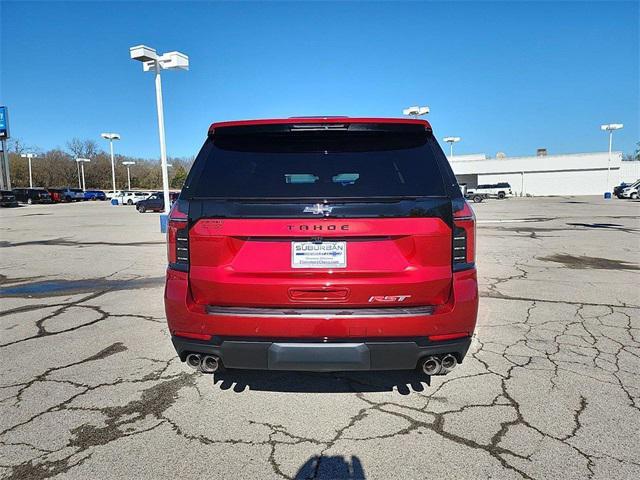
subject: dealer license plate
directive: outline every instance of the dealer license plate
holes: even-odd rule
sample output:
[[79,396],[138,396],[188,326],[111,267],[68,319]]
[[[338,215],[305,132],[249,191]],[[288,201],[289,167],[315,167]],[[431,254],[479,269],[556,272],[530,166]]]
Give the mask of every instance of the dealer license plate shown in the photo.
[[342,241],[325,241],[321,242],[292,242],[291,255],[291,264],[292,268],[346,268],[347,264],[347,251],[346,242]]

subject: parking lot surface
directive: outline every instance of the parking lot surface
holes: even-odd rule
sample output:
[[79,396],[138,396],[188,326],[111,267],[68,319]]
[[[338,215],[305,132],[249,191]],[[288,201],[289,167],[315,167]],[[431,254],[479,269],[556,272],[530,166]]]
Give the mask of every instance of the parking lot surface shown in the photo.
[[165,249],[157,214],[140,215],[133,208],[94,203],[36,206],[0,210],[0,475],[6,479],[87,478],[323,478],[441,478],[549,478],[640,479],[640,202],[577,197],[492,200],[474,206],[478,219],[478,263],[481,297],[477,333],[466,361],[446,377],[427,378],[410,372],[313,374],[309,373],[227,372],[210,376],[191,371],[175,357],[166,326],[162,302]]

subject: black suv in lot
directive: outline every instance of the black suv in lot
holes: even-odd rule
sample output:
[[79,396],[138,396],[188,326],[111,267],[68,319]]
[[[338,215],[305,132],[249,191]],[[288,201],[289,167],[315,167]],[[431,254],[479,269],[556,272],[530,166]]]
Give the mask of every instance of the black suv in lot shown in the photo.
[[17,207],[18,203],[14,194],[12,191],[0,190],[0,207]]
[[36,203],[51,203],[52,201],[50,193],[46,190],[42,188],[16,188],[12,190],[17,201],[23,203],[31,204]]
[[[143,200],[137,201],[136,207],[139,213],[144,213],[148,211],[153,211],[160,212],[164,211],[164,199],[163,192],[153,192],[150,196]],[[171,205],[178,197],[179,193],[175,192],[169,192]]]

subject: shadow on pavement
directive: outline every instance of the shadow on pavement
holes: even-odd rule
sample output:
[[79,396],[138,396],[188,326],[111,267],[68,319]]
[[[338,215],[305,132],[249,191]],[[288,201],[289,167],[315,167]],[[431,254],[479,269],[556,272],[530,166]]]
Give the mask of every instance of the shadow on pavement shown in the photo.
[[333,372],[327,373],[313,372],[251,370],[238,370],[229,369],[213,374],[213,385],[222,390],[232,390],[238,394],[248,390],[296,393],[343,393],[366,392],[380,392],[397,390],[399,394],[408,395],[413,391],[422,392],[430,383],[430,377],[416,370],[401,371],[355,372]]
[[360,461],[357,456],[352,456],[350,461],[346,460],[343,456],[314,456],[309,459],[298,471],[294,478],[295,480],[318,479],[345,480],[343,479],[363,480],[366,478]]

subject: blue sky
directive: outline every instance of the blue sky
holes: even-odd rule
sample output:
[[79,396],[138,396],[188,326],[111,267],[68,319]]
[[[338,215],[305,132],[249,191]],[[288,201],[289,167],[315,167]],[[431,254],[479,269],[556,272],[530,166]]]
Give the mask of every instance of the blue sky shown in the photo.
[[600,123],[619,122],[626,126],[614,136],[614,149],[630,153],[639,139],[639,2],[352,2],[257,3],[241,2],[1,2],[0,103],[10,106],[12,135],[43,149],[62,146],[72,137],[99,139],[100,131],[117,131],[123,136],[116,151],[149,158],[159,157],[153,76],[142,72],[140,63],[128,60],[129,46],[145,43],[160,51],[179,50],[190,55],[190,72],[170,71],[163,74],[168,155],[185,156],[196,154],[212,121],[302,115],[399,116],[402,108],[417,103],[431,106],[429,118],[439,139],[447,135],[462,136],[455,153],[505,152],[509,155],[534,154],[536,147],[546,147],[550,153],[607,150],[607,137],[599,129]]

